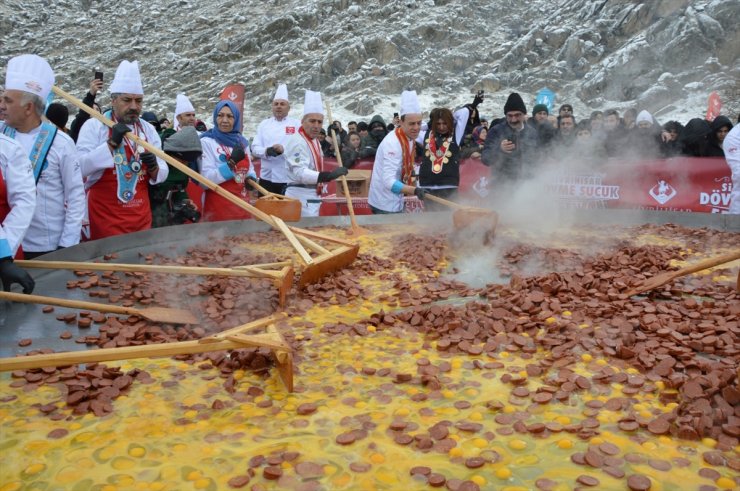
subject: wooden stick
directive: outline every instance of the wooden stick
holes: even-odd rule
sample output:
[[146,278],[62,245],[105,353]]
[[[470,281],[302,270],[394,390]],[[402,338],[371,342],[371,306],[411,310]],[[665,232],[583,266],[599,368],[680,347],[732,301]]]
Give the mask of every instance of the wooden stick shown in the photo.
[[77,262],[30,260],[18,260],[14,262],[22,267],[28,268],[103,271],[138,272],[212,276],[263,277],[274,277],[274,275],[253,267],[224,268],[212,267],[196,267],[169,265],[159,265],[112,263]]
[[[340,179],[345,197],[346,197],[347,204],[350,216],[351,226],[354,231],[359,232],[360,228],[356,221],[352,199],[350,194],[345,176],[341,176]],[[331,133],[335,149],[335,155],[340,167],[343,167],[340,148],[337,140],[337,136],[333,126],[333,119],[329,103],[327,99],[326,104],[328,118],[330,122]]]
[[311,257],[300,244],[297,238],[287,226],[281,219],[277,217],[273,217],[274,222],[277,227],[285,236],[294,247],[294,248],[298,253],[300,258],[305,265],[309,265],[313,263],[313,259]]
[[201,343],[210,343],[220,341],[227,338],[229,335],[236,334],[240,334],[250,330],[261,328],[286,318],[286,314],[282,313],[276,313],[267,317],[261,318],[239,326],[225,330],[197,341]]
[[470,209],[470,207],[453,202],[428,193],[426,193],[424,197],[426,199],[431,199],[431,200],[444,205],[450,207],[454,209]]

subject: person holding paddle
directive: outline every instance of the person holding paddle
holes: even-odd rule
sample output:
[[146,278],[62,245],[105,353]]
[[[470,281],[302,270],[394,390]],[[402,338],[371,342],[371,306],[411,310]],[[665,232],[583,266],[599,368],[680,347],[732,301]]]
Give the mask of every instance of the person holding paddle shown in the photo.
[[288,168],[288,183],[285,195],[300,200],[302,205],[301,217],[319,216],[320,196],[325,193],[325,184],[348,173],[348,169],[344,167],[338,167],[331,171],[324,170],[324,161],[319,140],[324,117],[321,93],[307,90],[305,94],[303,116],[299,131],[285,140],[285,156]]
[[6,113],[6,121],[0,125],[0,132],[20,143],[32,163],[37,196],[37,204],[33,218],[22,242],[25,259],[31,259],[58,249],[79,244],[85,205],[84,188],[76,148],[72,139],[50,122],[42,121],[47,97],[54,82],[54,73],[47,61],[36,55],[22,55],[9,60],[6,76],[6,91],[0,103]]
[[36,204],[36,191],[33,176],[33,170],[29,160],[20,144],[4,135],[0,134],[0,280],[5,291],[9,291],[12,283],[19,283],[23,288],[23,292],[28,294],[32,292],[34,287],[34,282],[30,275],[13,263],[13,259],[31,222]]
[[154,126],[140,118],[144,97],[144,93],[137,62],[124,61],[120,63],[110,87],[112,109],[104,114],[116,123],[111,129],[95,118],[89,119],[81,128],[77,144],[82,174],[88,194],[88,210],[90,226],[90,240],[150,229],[152,221],[147,181],[152,185],[161,183],[168,177],[169,169],[166,163],[125,135],[132,133],[156,147],[161,147],[161,141]]

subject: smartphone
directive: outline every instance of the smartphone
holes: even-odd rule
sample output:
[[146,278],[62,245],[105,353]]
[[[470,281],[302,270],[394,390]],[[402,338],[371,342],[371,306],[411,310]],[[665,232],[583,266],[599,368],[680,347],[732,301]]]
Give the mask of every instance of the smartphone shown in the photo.
[[94,71],[94,79],[98,80],[103,81],[103,76],[104,76],[102,71],[98,71],[97,69],[95,70]]

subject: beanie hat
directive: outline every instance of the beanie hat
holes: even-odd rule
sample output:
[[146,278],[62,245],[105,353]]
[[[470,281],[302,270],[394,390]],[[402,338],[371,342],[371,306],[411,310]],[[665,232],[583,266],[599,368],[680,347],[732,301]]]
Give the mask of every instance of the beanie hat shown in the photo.
[[636,120],[637,125],[641,122],[647,122],[651,124],[653,124],[654,121],[652,116],[647,110],[643,110],[637,115]]
[[189,162],[193,161],[202,155],[202,145],[198,133],[194,127],[183,127],[182,129],[166,139],[163,145],[164,151],[170,155],[178,156]]
[[533,107],[532,114],[534,115],[538,113],[543,111],[547,113],[549,116],[549,111],[547,105],[545,104],[537,104]]
[[48,120],[61,129],[65,128],[69,117],[69,113],[68,109],[65,105],[58,103],[51,103],[48,107],[46,111],[46,116]]
[[527,113],[526,107],[522,98],[518,93],[511,93],[508,98],[505,104],[504,109],[504,114],[514,111],[519,111],[525,114]]

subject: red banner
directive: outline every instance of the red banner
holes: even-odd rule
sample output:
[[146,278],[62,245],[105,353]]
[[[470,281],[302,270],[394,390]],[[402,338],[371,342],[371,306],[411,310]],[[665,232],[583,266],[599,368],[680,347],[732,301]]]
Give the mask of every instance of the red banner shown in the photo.
[[236,104],[238,107],[242,116],[239,131],[243,131],[244,111],[244,98],[245,94],[244,85],[236,83],[228,85],[223,89],[220,95],[220,100],[228,100]]

